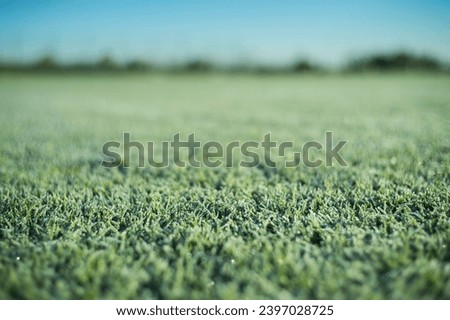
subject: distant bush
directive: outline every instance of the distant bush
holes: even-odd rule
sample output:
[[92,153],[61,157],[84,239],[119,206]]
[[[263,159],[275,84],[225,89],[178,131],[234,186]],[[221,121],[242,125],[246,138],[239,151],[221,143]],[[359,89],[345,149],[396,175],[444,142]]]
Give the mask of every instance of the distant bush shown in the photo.
[[292,65],[291,70],[294,72],[300,72],[298,73],[305,72],[316,72],[321,70],[322,68],[306,60],[299,60]]
[[52,56],[48,55],[46,56],[45,56],[39,60],[32,66],[34,69],[41,70],[54,70],[58,68],[58,65],[56,61]]
[[228,70],[246,73],[269,74],[275,74],[298,73],[308,73],[319,72],[325,69],[317,65],[306,60],[302,59],[297,61],[292,64],[288,65],[282,65],[260,64],[255,66],[249,65],[241,65],[233,67]]
[[119,66],[110,56],[106,55],[100,59],[95,67],[96,67],[96,69],[104,71],[111,71],[119,69]]
[[248,70],[251,72],[253,72],[259,74],[274,74],[285,73],[289,70],[287,68],[283,67],[274,66],[270,65],[259,65],[257,66]]
[[127,70],[134,71],[147,71],[153,69],[153,66],[150,64],[142,60],[134,60],[127,63],[126,63],[125,67]]
[[202,60],[198,59],[200,60],[195,60],[189,61],[181,67],[182,72],[183,71],[192,72],[204,72],[211,71],[214,69],[214,65],[212,63],[205,60]]
[[356,71],[375,70],[379,71],[402,70],[426,70],[435,71],[444,69],[440,62],[435,58],[427,56],[417,56],[403,52],[397,52],[399,53],[385,54],[377,54],[370,56],[353,60],[348,64],[346,69],[352,71]]

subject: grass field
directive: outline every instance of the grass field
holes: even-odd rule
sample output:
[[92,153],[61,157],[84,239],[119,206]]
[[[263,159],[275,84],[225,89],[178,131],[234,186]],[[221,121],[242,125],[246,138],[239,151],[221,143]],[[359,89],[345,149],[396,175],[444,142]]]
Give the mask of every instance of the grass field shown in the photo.
[[[365,299],[450,298],[450,77],[437,74],[385,74],[278,76],[232,75],[24,75],[2,74],[0,80],[0,298],[50,299],[148,299],[245,299]],[[182,137],[193,131],[201,142],[211,138],[224,143],[235,140],[261,139],[269,130],[277,141],[294,141],[298,146],[310,140],[323,141],[325,131],[332,131],[336,139],[349,140],[342,153],[349,167],[289,168],[178,168],[108,169],[100,167],[102,144],[110,139],[120,141],[123,132],[130,132],[136,141],[168,140],[179,131]]]

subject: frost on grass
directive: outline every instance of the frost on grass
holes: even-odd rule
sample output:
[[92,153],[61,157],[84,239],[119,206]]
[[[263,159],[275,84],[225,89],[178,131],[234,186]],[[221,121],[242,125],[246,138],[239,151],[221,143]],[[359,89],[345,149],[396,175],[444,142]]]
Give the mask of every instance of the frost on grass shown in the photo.
[[[333,77],[274,77],[225,76],[221,79],[153,76],[132,78],[27,76],[4,79],[0,79],[0,138],[0,298],[117,299],[171,298],[180,299],[296,298],[301,299],[389,298],[450,299],[449,202],[449,144],[448,123],[450,108],[449,78],[444,76],[384,75]],[[317,168],[191,169],[104,169],[97,165],[102,144],[106,141],[120,138],[123,131],[131,131],[139,139],[163,140],[177,132],[196,132],[198,136],[225,142],[258,138],[269,130],[278,141],[320,139],[326,130],[331,130],[337,138],[348,140],[345,157],[350,167]],[[95,103],[107,98],[109,108],[95,109]]]

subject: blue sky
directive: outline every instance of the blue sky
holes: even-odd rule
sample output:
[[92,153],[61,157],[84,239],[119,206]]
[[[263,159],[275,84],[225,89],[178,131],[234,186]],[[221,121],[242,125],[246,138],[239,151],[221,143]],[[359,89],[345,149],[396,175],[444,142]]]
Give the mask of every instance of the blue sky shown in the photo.
[[273,63],[286,63],[301,56],[322,63],[338,64],[355,55],[378,51],[387,51],[399,49],[410,50],[420,54],[431,54],[450,62],[450,1],[352,1],[269,1],[265,0],[191,1],[146,1],[64,0],[56,1],[0,0],[0,58],[4,60],[30,61],[50,53],[63,61],[95,60],[106,53],[121,61],[137,58],[162,62],[173,62],[201,57],[223,62],[250,61]]

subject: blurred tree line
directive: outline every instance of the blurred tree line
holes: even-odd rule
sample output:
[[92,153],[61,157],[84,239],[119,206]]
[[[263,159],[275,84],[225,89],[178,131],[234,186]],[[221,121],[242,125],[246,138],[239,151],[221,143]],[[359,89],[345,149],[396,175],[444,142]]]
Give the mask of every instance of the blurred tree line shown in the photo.
[[[332,71],[336,71],[304,59],[300,59],[293,63],[285,66],[265,65],[237,64],[229,66],[225,66],[201,59],[191,60],[181,64],[163,65],[158,65],[142,60],[132,60],[125,63],[119,63],[110,56],[106,55],[94,63],[79,63],[67,64],[59,63],[52,55],[47,55],[33,63],[12,63],[0,62],[0,71],[13,71],[62,72],[130,72],[145,72],[154,71],[180,73],[194,73],[219,72],[274,74],[279,73],[323,73]],[[349,72],[382,71],[449,71],[448,65],[445,65],[435,58],[430,56],[419,56],[404,52],[398,52],[387,54],[376,54],[357,58],[350,61],[342,68],[337,71]]]

